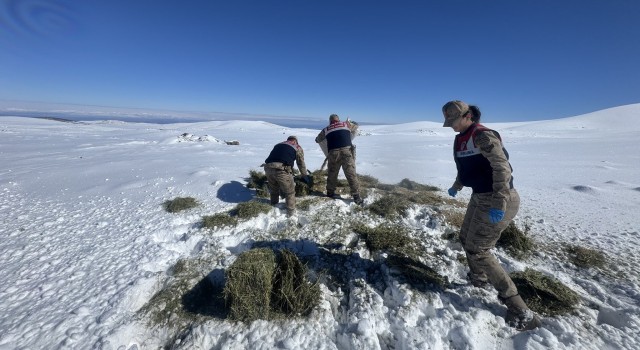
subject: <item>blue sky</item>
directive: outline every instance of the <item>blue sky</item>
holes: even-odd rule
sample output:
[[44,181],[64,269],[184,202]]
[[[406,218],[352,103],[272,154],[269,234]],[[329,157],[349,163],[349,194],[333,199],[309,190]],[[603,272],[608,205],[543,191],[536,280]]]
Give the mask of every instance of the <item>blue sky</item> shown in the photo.
[[0,99],[12,101],[37,101],[88,105],[193,111],[243,113],[316,118],[327,118],[332,112],[358,121],[394,123],[424,120],[440,121],[440,107],[448,100],[461,99],[481,107],[484,122],[550,119],[572,116],[640,101],[640,0],[605,0],[386,1],[172,0],[0,0]]

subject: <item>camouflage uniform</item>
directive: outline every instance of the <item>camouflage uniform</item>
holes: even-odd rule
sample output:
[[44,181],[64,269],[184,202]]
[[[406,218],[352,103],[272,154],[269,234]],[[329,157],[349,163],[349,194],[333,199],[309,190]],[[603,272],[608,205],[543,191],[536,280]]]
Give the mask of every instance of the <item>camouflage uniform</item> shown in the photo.
[[293,176],[293,162],[295,161],[302,175],[306,175],[307,171],[304,159],[304,153],[302,148],[297,143],[290,140],[291,136],[287,141],[277,144],[271,152],[269,156],[265,161],[264,167],[270,194],[270,204],[275,205],[280,201],[280,193],[284,194],[288,214],[291,215],[295,213],[295,208],[296,204],[295,197],[295,184]]
[[315,140],[318,144],[326,139],[328,151],[328,170],[326,190],[328,196],[334,196],[338,181],[338,175],[341,167],[350,187],[351,194],[356,202],[362,202],[359,192],[359,184],[356,171],[355,162],[355,148],[351,141],[353,132],[357,129],[357,125],[348,121],[340,122],[336,114],[330,117],[330,125],[321,130]]
[[[452,187],[459,191],[466,184],[474,188],[461,229],[460,236],[461,242],[466,253],[471,272],[470,275],[472,283],[478,285],[489,282],[497,289],[501,298],[508,298],[518,294],[515,285],[494,256],[490,251],[494,247],[502,232],[516,215],[519,209],[520,201],[519,195],[514,188],[508,156],[497,133],[478,124],[474,124],[470,129],[456,137],[455,148],[455,155],[458,168],[458,175]],[[505,214],[503,220],[495,224],[490,222],[489,211],[492,208],[503,210]],[[479,157],[471,163],[475,168],[468,168],[464,158],[471,159],[471,157]],[[478,161],[488,163],[490,172],[482,172],[482,167]]]

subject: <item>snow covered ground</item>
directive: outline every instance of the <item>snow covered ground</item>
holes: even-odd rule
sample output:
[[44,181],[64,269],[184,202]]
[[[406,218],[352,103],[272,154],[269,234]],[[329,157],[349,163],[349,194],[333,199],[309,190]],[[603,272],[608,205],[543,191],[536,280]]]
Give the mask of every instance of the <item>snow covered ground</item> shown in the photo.
[[[352,203],[331,200],[299,212],[301,225],[323,217],[326,229],[316,230],[289,225],[281,208],[223,230],[202,229],[199,224],[202,216],[222,212],[252,198],[255,193],[244,186],[250,170],[258,170],[274,144],[293,134],[299,137],[310,170],[319,169],[325,157],[313,141],[319,130],[293,129],[257,121],[234,121],[170,124],[151,124],[116,121],[67,122],[19,117],[0,117],[0,277],[0,349],[151,349],[169,346],[180,349],[506,349],[636,349],[640,347],[640,282],[637,267],[640,262],[640,154],[635,147],[640,127],[640,105],[629,105],[566,119],[506,124],[484,123],[500,132],[511,156],[516,186],[523,200],[517,222],[530,225],[532,238],[543,247],[571,243],[604,251],[617,278],[594,269],[579,269],[562,257],[542,251],[522,262],[497,249],[496,254],[509,272],[532,268],[554,277],[578,292],[583,302],[571,315],[544,318],[541,329],[519,333],[504,324],[505,307],[498,302],[495,293],[467,286],[440,292],[420,292],[382,272],[377,284],[368,283],[363,271],[377,258],[358,245],[343,266],[350,279],[347,292],[322,284],[322,303],[308,318],[284,321],[257,321],[247,325],[213,317],[192,325],[179,334],[150,325],[139,310],[171,280],[171,269],[179,259],[210,258],[210,269],[222,271],[256,240],[291,240],[299,254],[318,255],[318,246],[334,239],[344,220],[356,213]],[[456,175],[452,154],[453,131],[431,121],[396,125],[362,126],[357,143],[357,171],[394,184],[405,178],[447,190]],[[416,207],[404,221],[431,248],[451,255],[438,269],[452,279],[463,279],[467,271],[455,258],[461,251],[440,238],[447,226],[433,221],[427,209]],[[189,196],[200,200],[200,207],[171,215],[162,208],[164,200]],[[462,201],[470,195],[467,188],[461,192]],[[241,145],[227,145],[236,139]]]

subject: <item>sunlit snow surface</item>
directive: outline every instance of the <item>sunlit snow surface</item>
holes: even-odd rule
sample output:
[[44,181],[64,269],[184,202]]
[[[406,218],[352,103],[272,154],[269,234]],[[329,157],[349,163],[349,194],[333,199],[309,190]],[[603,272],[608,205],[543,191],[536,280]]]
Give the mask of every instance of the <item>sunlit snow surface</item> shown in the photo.
[[[47,349],[64,348],[145,349],[165,346],[174,335],[150,327],[136,313],[162,288],[171,267],[179,259],[209,254],[221,256],[218,268],[223,269],[255,239],[250,231],[290,230],[280,208],[231,229],[211,232],[198,227],[202,216],[222,212],[252,198],[254,193],[244,186],[250,170],[258,170],[274,144],[295,133],[304,149],[309,170],[319,169],[325,157],[313,141],[319,130],[287,128],[264,122],[236,121],[173,124],[150,124],[115,121],[67,122],[19,117],[1,117],[0,122],[0,277],[0,349]],[[308,318],[291,321],[259,321],[246,325],[216,318],[195,326],[172,346],[187,349],[519,349],[566,348],[571,349],[638,348],[640,339],[640,289],[637,266],[640,262],[640,153],[637,148],[640,125],[640,105],[630,105],[561,120],[504,124],[484,124],[499,131],[510,154],[516,186],[523,200],[517,222],[530,224],[534,240],[548,244],[574,243],[605,252],[622,278],[609,278],[596,271],[579,270],[566,261],[540,253],[522,262],[497,249],[496,254],[509,272],[530,267],[555,277],[579,293],[583,302],[573,315],[544,319],[542,328],[520,334],[504,324],[504,309],[494,293],[467,286],[439,292],[422,293],[387,276],[379,287],[354,278],[347,295],[322,285],[322,303]],[[400,125],[362,126],[357,143],[357,171],[394,184],[405,178],[447,189],[456,175],[451,149],[454,132],[438,123],[421,122]],[[438,241],[446,227],[429,222],[428,212],[416,208],[406,220],[421,239]],[[301,225],[312,218],[314,210],[334,213],[326,216],[330,228],[353,211],[353,204],[338,201],[298,214]],[[160,204],[181,195],[197,198],[202,206],[176,215],[165,212]],[[456,261],[456,246],[446,246],[451,258],[439,268],[452,279],[464,279],[465,268]],[[322,242],[331,232],[305,232],[304,227],[293,230],[292,240]],[[346,266],[354,276],[373,259],[363,248],[356,263]],[[229,140],[239,140],[239,147],[225,144]],[[471,191],[464,189],[460,195],[464,201]]]

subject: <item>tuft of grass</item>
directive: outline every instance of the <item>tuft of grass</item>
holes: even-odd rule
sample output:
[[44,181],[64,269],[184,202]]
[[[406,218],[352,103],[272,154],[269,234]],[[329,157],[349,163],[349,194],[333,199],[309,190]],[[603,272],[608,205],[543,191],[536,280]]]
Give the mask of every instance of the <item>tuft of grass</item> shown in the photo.
[[225,227],[228,226],[236,226],[238,221],[236,217],[232,217],[227,213],[217,213],[209,216],[203,216],[202,221],[203,219],[203,227],[212,229]]
[[163,206],[167,212],[174,213],[193,208],[199,205],[195,199],[191,197],[177,197],[176,199],[164,201]]
[[566,248],[567,254],[568,252],[571,262],[578,267],[585,268],[603,268],[606,262],[606,258],[604,254],[597,250],[583,247],[575,245],[573,245]]
[[524,257],[530,254],[534,247],[533,241],[528,237],[527,233],[529,229],[528,225],[526,228],[526,232],[521,231],[512,220],[507,227],[502,233],[496,244],[496,245],[504,248],[514,256],[520,258]]
[[256,190],[257,197],[266,198],[270,198],[267,182],[267,178],[265,173],[261,171],[250,170],[249,175],[250,176],[247,180],[247,188],[252,188]]
[[235,208],[231,210],[230,214],[239,218],[243,219],[247,219],[255,217],[263,213],[267,213],[273,208],[269,204],[257,201],[253,201],[243,202],[238,204]]
[[530,269],[528,269],[523,272],[517,272],[510,274],[511,278],[516,286],[519,293],[530,309],[543,315],[554,316],[566,314],[574,310],[580,301],[579,295],[556,279],[545,275],[540,272]]

